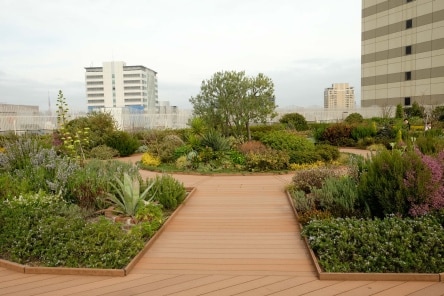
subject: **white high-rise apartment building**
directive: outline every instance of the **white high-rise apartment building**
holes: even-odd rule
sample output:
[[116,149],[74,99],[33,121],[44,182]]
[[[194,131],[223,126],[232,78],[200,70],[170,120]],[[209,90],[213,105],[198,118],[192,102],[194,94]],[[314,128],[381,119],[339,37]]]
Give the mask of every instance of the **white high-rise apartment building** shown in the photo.
[[143,111],[155,112],[158,102],[157,72],[143,66],[127,66],[123,61],[114,61],[112,62],[104,62],[102,67],[86,67],[85,79],[88,111],[91,111],[104,108],[122,108],[127,107]]
[[361,107],[380,106],[392,106],[396,105],[409,106],[415,101],[422,105],[433,105],[444,104],[444,0],[362,0],[361,73]]
[[334,83],[331,88],[326,88],[324,92],[324,108],[329,109],[355,109],[355,97],[354,88],[350,87],[348,83]]

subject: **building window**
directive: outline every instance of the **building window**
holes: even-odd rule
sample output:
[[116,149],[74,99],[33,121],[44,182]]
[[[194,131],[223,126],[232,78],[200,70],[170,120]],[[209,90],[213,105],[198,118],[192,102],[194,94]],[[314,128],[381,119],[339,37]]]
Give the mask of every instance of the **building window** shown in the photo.
[[406,0],[406,3],[413,2],[413,0]]
[[89,79],[102,79],[103,77],[103,75],[87,75],[86,78]]
[[409,97],[405,97],[404,100],[404,105],[406,106],[410,106],[411,102],[411,98]]
[[407,81],[412,79],[412,72],[410,71],[406,72],[405,73],[405,80]]
[[406,46],[405,49],[405,55],[411,55],[412,53],[412,46],[410,45],[408,46]]
[[410,19],[406,21],[406,29],[409,29],[413,27],[413,19]]

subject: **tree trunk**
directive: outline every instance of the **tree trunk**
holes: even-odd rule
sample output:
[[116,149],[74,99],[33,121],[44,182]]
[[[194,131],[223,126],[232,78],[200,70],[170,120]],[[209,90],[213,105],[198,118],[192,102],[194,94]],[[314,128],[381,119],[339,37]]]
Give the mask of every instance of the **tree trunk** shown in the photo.
[[250,128],[249,121],[246,122],[246,126],[248,141],[252,140],[251,139],[251,133]]

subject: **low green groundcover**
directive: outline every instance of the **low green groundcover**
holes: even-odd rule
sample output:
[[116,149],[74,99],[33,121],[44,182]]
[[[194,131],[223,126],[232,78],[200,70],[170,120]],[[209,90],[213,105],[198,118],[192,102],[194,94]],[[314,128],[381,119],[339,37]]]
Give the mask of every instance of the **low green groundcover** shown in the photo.
[[[123,230],[120,225],[106,219],[102,217],[93,221],[89,221],[85,218],[85,214],[78,206],[66,203],[59,197],[40,194],[33,194],[0,202],[0,258],[23,264],[38,266],[59,267],[116,268],[122,268],[128,264],[136,254],[141,251],[144,246],[148,234],[152,234],[154,228],[147,231],[146,226],[134,227],[129,231]],[[155,229],[161,226],[157,223]]]
[[439,273],[444,272],[444,232],[442,215],[428,216],[413,219],[392,216],[381,219],[371,219],[342,218],[322,220],[314,220],[304,226],[302,233],[308,240],[310,246],[314,251],[323,270],[327,272],[371,272],[386,273],[390,272],[417,273]]

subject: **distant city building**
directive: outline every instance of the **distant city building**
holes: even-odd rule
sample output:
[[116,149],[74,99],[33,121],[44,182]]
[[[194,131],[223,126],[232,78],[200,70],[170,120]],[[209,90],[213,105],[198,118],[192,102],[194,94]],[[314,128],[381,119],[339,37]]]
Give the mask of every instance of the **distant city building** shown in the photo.
[[88,111],[99,110],[105,108],[125,108],[125,107],[142,111],[155,112],[158,102],[158,89],[156,72],[144,66],[127,66],[123,61],[116,61],[112,62],[104,62],[102,67],[86,67],[85,79]]
[[20,115],[18,116],[35,115],[39,115],[39,106],[29,105],[24,105],[6,104],[0,103],[0,116],[13,116]]
[[178,107],[176,106],[171,106],[169,101],[159,101],[159,103],[157,109],[157,113],[162,114],[174,114],[178,112]]
[[324,92],[324,108],[329,109],[336,109],[340,108],[345,109],[355,109],[355,97],[354,88],[350,87],[348,83],[334,83],[331,88],[326,88]]
[[444,104],[444,0],[362,0],[361,74],[361,107],[378,106],[392,106],[400,104],[404,106],[409,106],[415,101],[423,105],[435,105]]

